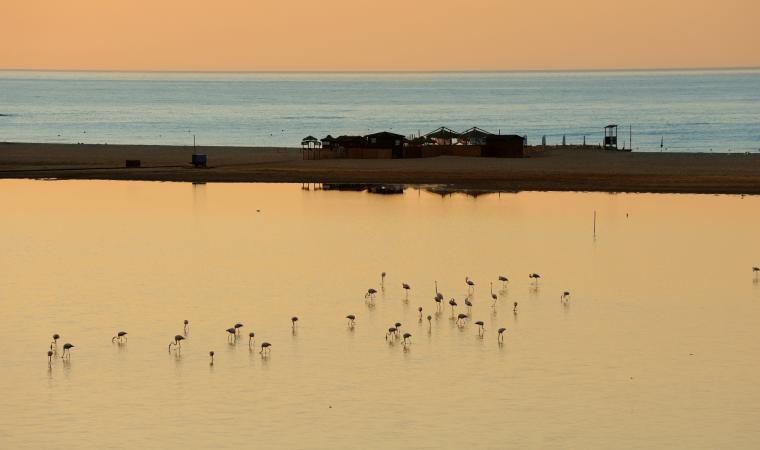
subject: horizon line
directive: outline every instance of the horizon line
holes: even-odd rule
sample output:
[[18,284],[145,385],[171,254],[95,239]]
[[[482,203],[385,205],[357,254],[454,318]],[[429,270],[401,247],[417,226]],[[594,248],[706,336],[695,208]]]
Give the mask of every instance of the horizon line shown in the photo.
[[655,72],[704,71],[727,71],[760,70],[760,66],[739,66],[707,67],[676,67],[654,68],[608,68],[586,69],[478,69],[426,70],[294,70],[189,70],[179,69],[175,70],[147,69],[67,69],[23,68],[0,68],[0,72],[40,72],[63,73],[67,72],[80,73],[141,73],[194,74],[450,74],[503,73],[590,73]]

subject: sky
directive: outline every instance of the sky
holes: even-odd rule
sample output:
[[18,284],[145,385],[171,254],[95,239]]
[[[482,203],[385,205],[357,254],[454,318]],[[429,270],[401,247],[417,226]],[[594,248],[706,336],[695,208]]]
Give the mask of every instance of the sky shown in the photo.
[[97,70],[260,71],[414,71],[481,70],[568,70],[735,67],[760,67],[760,0],[749,0],[289,0],[2,0],[3,25],[0,29],[0,69]]

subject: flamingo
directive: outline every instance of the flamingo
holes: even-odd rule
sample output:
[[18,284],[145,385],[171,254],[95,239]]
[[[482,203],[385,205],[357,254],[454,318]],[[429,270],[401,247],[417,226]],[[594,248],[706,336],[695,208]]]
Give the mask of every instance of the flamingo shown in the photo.
[[538,280],[542,277],[540,275],[536,273],[531,273],[533,274],[529,274],[529,278],[530,278],[534,279],[534,283],[537,285],[538,284]]
[[513,312],[517,313],[518,302],[514,302],[513,305]]
[[454,309],[457,305],[457,303],[452,297],[448,302],[452,309],[452,316],[454,313]]
[[188,334],[189,326],[189,322],[186,318],[184,321],[184,328],[183,328],[185,336]]
[[501,274],[498,278],[498,280],[502,282],[502,286],[505,287],[506,287],[507,282],[509,281],[507,277],[502,275]]
[[439,311],[443,300],[443,299],[442,295],[441,297],[435,297],[434,300],[437,304],[437,308]]
[[433,316],[429,315],[428,314],[427,319],[429,326],[429,331],[431,330],[432,324],[432,317]]
[[249,335],[249,346],[250,348],[253,344],[255,337],[255,333],[253,332],[249,332],[248,337]]
[[437,284],[437,280],[433,283],[435,283],[435,295],[434,299],[437,301],[443,300],[443,295],[438,290]]
[[386,276],[386,272],[382,272],[381,275],[381,287],[384,288],[384,280]]
[[484,330],[484,322],[482,321],[476,321],[475,324],[478,325],[479,329],[479,335],[482,336],[483,336]]
[[390,336],[391,337],[395,336],[396,332],[397,331],[395,327],[390,327],[389,326],[388,331],[385,336],[386,340],[388,340]]
[[298,317],[294,316],[292,318],[291,316],[292,328],[294,330],[295,330],[297,322],[299,321]]
[[262,341],[261,346],[260,354],[269,354],[271,348],[271,344],[267,342],[263,342]]
[[126,336],[128,333],[124,331],[119,331],[116,336],[112,337],[112,341],[113,343],[116,339],[117,340],[121,343],[122,341],[122,337],[125,341],[127,339]]
[[232,341],[236,340],[236,332],[235,328],[229,328],[225,330],[228,334],[228,341]]
[[498,297],[493,291],[493,284],[491,281],[490,285],[491,293],[491,297],[493,301],[492,306],[493,308],[494,306],[495,308]]
[[758,275],[759,272],[760,274],[760,267],[753,267],[752,270],[755,275],[756,279]]
[[403,343],[405,346],[409,344],[411,344],[410,338],[412,337],[411,333],[407,333],[409,332],[403,334]]
[[506,330],[507,329],[502,327],[497,330],[498,335],[498,340],[499,342],[503,342],[503,334]]
[[60,339],[60,335],[57,333],[56,333],[52,335],[51,348],[55,347],[56,354],[57,352],[57,340]]
[[245,326],[241,323],[236,323],[233,327],[237,335],[238,334],[240,333],[240,328],[244,327]]
[[62,359],[68,356],[70,359],[70,349],[75,347],[74,345],[69,343],[65,343],[63,347]]
[[367,291],[366,295],[365,293],[365,298],[368,298],[374,301],[375,295],[377,292],[377,290],[373,288],[369,288]]
[[468,311],[470,311],[472,307],[472,302],[468,299],[470,298],[465,298],[464,302],[468,309]]
[[466,276],[465,281],[468,286],[468,291],[471,292],[474,288],[475,284],[474,281],[470,280],[468,276]]
[[400,322],[396,322],[394,325],[396,330],[396,337],[398,337],[398,333],[400,333],[400,329],[402,325]]
[[568,299],[569,301],[570,293],[569,291],[564,291],[561,297],[561,301],[564,302],[566,302]]
[[408,298],[409,292],[411,288],[409,284],[405,283],[402,283],[402,287],[406,292],[406,300],[408,300]]
[[174,345],[176,349],[181,349],[181,341],[185,339],[185,337],[181,335],[175,335],[174,340],[174,341],[169,344],[169,351],[171,350],[171,346]]
[[422,313],[423,309],[422,306],[419,306],[418,308],[419,318],[420,323],[422,320]]
[[214,363],[214,356],[215,352],[214,351],[210,351],[209,353],[210,359],[210,365],[213,365]]
[[467,314],[460,313],[457,317],[456,322],[457,325],[462,326],[466,324],[466,319],[468,318]]
[[353,329],[356,316],[352,314],[350,314],[346,316],[346,319],[348,319],[348,326]]
[[53,352],[52,350],[48,350],[47,352],[49,365],[52,363]]

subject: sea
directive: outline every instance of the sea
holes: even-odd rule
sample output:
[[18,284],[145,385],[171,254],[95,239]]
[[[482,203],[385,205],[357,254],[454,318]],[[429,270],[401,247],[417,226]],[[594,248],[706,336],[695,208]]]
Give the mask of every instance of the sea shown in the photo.
[[493,133],[525,135],[529,144],[600,144],[605,124],[618,124],[619,146],[648,152],[760,152],[760,69],[731,70],[692,70],[579,72],[359,73],[207,73],[0,71],[0,142],[19,142],[192,145],[194,138],[199,145],[298,147],[304,137],[391,131],[408,136],[424,134],[444,125],[458,132],[476,126]]

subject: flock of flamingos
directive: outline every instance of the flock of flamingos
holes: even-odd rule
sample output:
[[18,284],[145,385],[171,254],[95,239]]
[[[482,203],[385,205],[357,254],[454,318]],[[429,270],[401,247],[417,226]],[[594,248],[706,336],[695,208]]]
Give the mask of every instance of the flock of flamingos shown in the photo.
[[[396,322],[393,326],[389,327],[385,336],[385,340],[395,340],[401,338],[405,348],[411,344],[412,333],[407,332],[401,333],[401,323]],[[177,352],[181,351],[181,342],[186,339],[189,331],[189,321],[184,319],[183,334],[176,334],[168,346],[169,353],[173,350]],[[447,302],[451,309],[451,318],[455,319],[457,326],[464,327],[470,317],[465,313],[455,313],[458,303],[452,298]],[[62,338],[58,333],[54,333],[47,353],[48,359],[48,365],[52,364],[52,358],[58,354],[58,340]],[[476,283],[468,277],[464,277],[468,290],[468,294],[464,301],[468,313],[472,306],[472,296]],[[237,340],[240,335],[240,330],[245,325],[241,323],[237,323],[226,330],[229,340]],[[434,301],[438,312],[443,308],[444,296],[438,290],[438,285],[436,280]],[[375,288],[369,288],[364,296],[368,306],[374,305],[375,297],[378,292]],[[62,346],[61,359],[71,358],[71,350],[75,345],[67,342]],[[126,343],[127,338],[127,331],[118,331],[112,338],[112,342]],[[268,356],[272,346],[269,342],[263,341],[260,345],[260,354],[264,357]],[[502,345],[506,328],[497,328],[497,342]],[[475,321],[474,324],[478,326],[478,333],[481,337],[485,334],[484,321]],[[354,328],[356,317],[353,313],[344,317],[348,320],[348,328]],[[560,297],[560,301],[565,304],[570,301],[570,291],[563,291]],[[495,308],[498,297],[493,291],[493,283],[490,282],[491,290],[490,295],[493,302],[490,307]],[[405,292],[405,301],[408,301],[409,293],[412,287],[407,283],[402,283],[401,287]],[[535,272],[528,275],[536,287],[541,276]],[[249,347],[254,346],[255,332],[248,332]],[[505,287],[510,280],[505,276],[499,276],[498,281]],[[294,331],[299,318],[294,315],[291,319],[291,325]],[[382,271],[380,285],[384,290],[386,273]],[[756,282],[760,271],[760,267],[752,267]],[[210,365],[214,363],[214,351],[209,351]],[[418,309],[420,323],[423,318],[423,309],[421,305]],[[427,314],[428,329],[431,329],[432,316]],[[517,314],[518,302],[513,302],[513,313]]]

